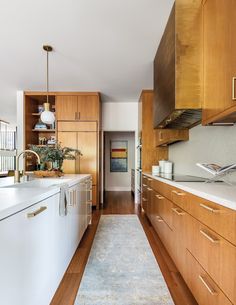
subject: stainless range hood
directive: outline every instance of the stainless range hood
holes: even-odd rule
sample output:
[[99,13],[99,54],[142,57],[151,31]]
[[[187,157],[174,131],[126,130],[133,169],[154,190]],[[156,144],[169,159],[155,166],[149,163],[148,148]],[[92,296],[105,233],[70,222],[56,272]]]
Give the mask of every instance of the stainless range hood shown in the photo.
[[202,32],[201,5],[201,0],[176,0],[172,10],[165,30],[156,54],[154,64],[154,128],[184,129],[193,127],[201,122],[201,104],[202,96],[201,92],[202,76],[202,54],[201,50]]

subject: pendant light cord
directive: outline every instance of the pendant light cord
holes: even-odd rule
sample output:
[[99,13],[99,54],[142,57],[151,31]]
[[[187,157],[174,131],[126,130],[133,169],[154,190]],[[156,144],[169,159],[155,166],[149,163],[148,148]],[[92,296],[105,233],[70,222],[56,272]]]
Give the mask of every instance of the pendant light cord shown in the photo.
[[49,65],[48,61],[49,57],[48,59],[49,53],[47,50],[47,60],[46,71],[47,69],[46,74],[46,81],[47,95],[47,103],[49,103],[49,94],[48,96],[49,90]]

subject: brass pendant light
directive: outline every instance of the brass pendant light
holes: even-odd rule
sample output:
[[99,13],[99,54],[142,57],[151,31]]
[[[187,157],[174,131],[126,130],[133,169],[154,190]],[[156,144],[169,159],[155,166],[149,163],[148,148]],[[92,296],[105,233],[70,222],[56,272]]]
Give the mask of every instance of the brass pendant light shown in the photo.
[[46,73],[46,82],[47,96],[47,100],[45,104],[44,102],[44,111],[42,112],[40,117],[42,122],[46,124],[53,124],[55,120],[55,118],[54,113],[50,111],[49,94],[49,52],[52,52],[53,50],[53,48],[52,47],[48,45],[44,45],[43,48],[43,50],[45,50],[47,54],[47,58]]

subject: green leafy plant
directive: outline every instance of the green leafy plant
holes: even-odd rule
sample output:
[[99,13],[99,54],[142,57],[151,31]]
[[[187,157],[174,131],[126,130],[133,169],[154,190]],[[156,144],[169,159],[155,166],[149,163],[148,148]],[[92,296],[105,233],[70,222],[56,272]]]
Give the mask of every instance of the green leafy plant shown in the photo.
[[41,163],[44,167],[47,162],[51,162],[52,164],[52,169],[60,169],[58,170],[62,171],[63,160],[75,160],[77,157],[82,155],[81,151],[80,150],[68,147],[63,147],[62,148],[61,143],[56,143],[55,146],[48,145],[42,146],[33,145],[29,145],[29,148],[34,151],[40,156]]

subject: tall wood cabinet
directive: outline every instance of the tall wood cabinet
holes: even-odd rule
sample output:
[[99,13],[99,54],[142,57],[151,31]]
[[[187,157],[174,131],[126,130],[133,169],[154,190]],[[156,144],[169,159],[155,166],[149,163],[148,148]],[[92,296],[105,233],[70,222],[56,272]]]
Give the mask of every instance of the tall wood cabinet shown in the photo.
[[235,33],[236,23],[236,2],[232,0],[205,0],[203,5],[204,41],[203,45],[204,61],[204,85],[203,108],[203,124],[220,123],[236,123],[236,55],[235,51],[236,47]]
[[[30,144],[41,146],[40,139],[44,137],[46,142],[53,136],[64,146],[80,149],[83,155],[78,160],[65,160],[63,164],[63,169],[65,173],[79,173],[92,175],[93,201],[93,205],[99,207],[99,137],[101,122],[101,104],[99,92],[49,92],[49,98],[51,110],[55,111],[56,118],[56,122],[55,126],[47,126],[47,129],[36,129],[35,127],[40,117],[39,108],[46,100],[46,92],[24,92],[24,148],[28,148]],[[34,156],[30,155],[26,157],[25,169],[31,171],[36,169],[36,165]]]
[[62,143],[63,146],[73,147],[81,150],[82,154],[77,160],[69,160],[64,162],[63,167],[63,171],[66,173],[78,173],[85,174],[87,173],[92,175],[93,201],[93,205],[99,207],[99,138],[100,116],[100,97],[98,93],[90,94],[81,94],[77,93],[77,95],[64,95],[56,96],[57,127],[57,135],[58,141]]

